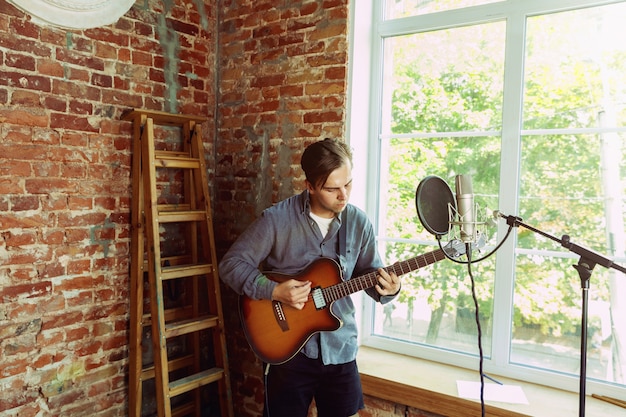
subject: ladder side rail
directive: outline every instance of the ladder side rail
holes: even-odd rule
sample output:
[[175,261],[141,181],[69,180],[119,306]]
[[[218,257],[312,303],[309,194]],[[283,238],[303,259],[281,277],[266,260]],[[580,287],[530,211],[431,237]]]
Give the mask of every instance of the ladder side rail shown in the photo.
[[212,264],[212,276],[207,281],[207,298],[215,302],[209,304],[209,313],[215,315],[219,318],[217,328],[212,332],[216,366],[223,368],[223,377],[218,385],[220,398],[220,403],[222,415],[233,417],[234,413],[227,355],[222,303],[215,245],[210,195],[208,187],[208,176],[204,154],[204,148],[199,124],[195,128],[196,133],[192,142],[192,154],[199,158],[200,166],[196,180],[197,184],[195,188],[202,191],[198,197],[198,204],[203,205],[206,213],[206,223],[207,233],[203,234],[204,239],[203,243],[204,257]]
[[143,147],[142,160],[143,168],[144,196],[148,261],[148,272],[150,287],[150,304],[152,324],[152,335],[155,376],[157,411],[159,417],[171,417],[171,401],[169,393],[169,382],[167,350],[167,341],[165,335],[164,301],[161,277],[161,261],[160,234],[158,216],[158,197],[156,181],[155,150],[153,119],[147,118],[144,128],[142,140]]
[[141,417],[143,384],[142,383],[142,349],[141,344],[143,336],[143,320],[144,268],[144,206],[142,171],[142,144],[141,140],[142,132],[142,116],[135,116],[133,123],[132,164],[131,166],[132,186],[131,221],[131,246],[130,297],[129,307],[130,313],[129,358],[129,417]]
[[[185,189],[185,203],[189,204],[192,210],[197,210],[196,198],[197,190],[195,179],[197,175],[198,168],[194,168],[185,171],[184,185]],[[200,261],[198,250],[198,241],[199,235],[198,226],[198,222],[191,222],[187,224],[188,230],[188,245],[190,246],[192,262],[197,265]],[[194,317],[200,317],[200,305],[199,276],[195,275],[187,281],[188,287],[191,291],[191,302]],[[196,125],[195,121],[187,121],[182,127],[182,134],[184,142],[184,149],[188,155],[193,157],[192,142],[196,133],[195,127],[201,125]],[[190,335],[191,348],[194,352],[194,365],[193,363],[194,374],[198,374],[201,370],[201,341],[199,332],[195,332]],[[193,394],[195,398],[195,411],[197,416],[200,416],[202,411],[201,404],[201,396],[200,389],[195,389]]]

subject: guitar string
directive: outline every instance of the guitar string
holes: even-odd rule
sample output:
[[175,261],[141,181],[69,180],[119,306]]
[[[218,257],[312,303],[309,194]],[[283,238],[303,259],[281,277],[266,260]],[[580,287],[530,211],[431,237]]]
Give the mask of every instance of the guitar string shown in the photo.
[[[330,302],[344,297],[361,290],[373,287],[378,283],[376,277],[378,272],[374,271],[364,275],[321,289],[325,300]],[[406,261],[398,262],[384,269],[388,272],[394,272],[399,276],[415,270],[433,263],[445,257],[442,250],[437,250],[416,257]],[[407,265],[408,269],[405,273],[404,267]],[[410,267],[412,263],[415,263],[414,267]],[[428,257],[432,257],[430,263]],[[348,292],[344,289],[348,287]],[[309,298],[313,297],[310,294]]]

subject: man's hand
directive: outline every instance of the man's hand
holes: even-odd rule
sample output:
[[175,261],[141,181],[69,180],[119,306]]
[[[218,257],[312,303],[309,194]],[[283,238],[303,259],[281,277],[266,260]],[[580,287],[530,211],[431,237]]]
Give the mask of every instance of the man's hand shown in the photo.
[[311,288],[311,281],[300,281],[293,279],[277,284],[272,293],[272,299],[291,306],[299,310],[303,309],[306,302],[308,301]]
[[378,283],[375,287],[377,292],[382,296],[386,296],[393,295],[397,294],[401,287],[400,280],[397,275],[393,272],[389,273],[382,268],[379,268],[377,272],[378,272]]

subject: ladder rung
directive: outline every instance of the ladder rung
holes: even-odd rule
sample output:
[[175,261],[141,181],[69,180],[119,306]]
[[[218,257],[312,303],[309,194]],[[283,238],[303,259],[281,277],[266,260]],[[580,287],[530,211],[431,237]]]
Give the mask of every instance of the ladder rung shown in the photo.
[[218,322],[218,316],[210,315],[202,316],[195,318],[174,322],[166,323],[165,330],[166,338],[174,337],[210,328],[216,326]]
[[[170,372],[187,367],[193,365],[194,357],[191,355],[187,355],[179,358],[173,359],[168,362],[168,372]],[[143,369],[141,373],[142,380],[146,380],[154,378],[155,374],[154,364]]]
[[188,156],[181,153],[176,152],[164,151],[155,151],[155,166],[165,168],[173,168],[192,169],[196,169],[200,167],[200,159]]
[[212,273],[213,269],[213,264],[195,264],[191,265],[174,266],[164,267],[161,269],[162,273],[161,278],[163,280],[189,277],[208,274]]
[[[164,310],[164,315],[165,321],[180,320],[186,319],[192,315],[192,306],[185,306],[183,307],[179,307],[167,309]],[[142,317],[142,325],[146,327],[151,325],[151,313],[145,313]]]
[[157,210],[158,212],[171,211],[178,211],[191,210],[191,208],[190,204],[184,203],[180,203],[178,204],[158,204],[157,206]]
[[202,372],[174,381],[169,384],[170,396],[173,397],[219,380],[224,377],[223,368],[212,368]]
[[[187,264],[191,264],[191,255],[176,255],[172,256],[161,257],[161,266],[164,267],[167,265],[169,266],[173,266]],[[143,271],[148,271],[148,260],[144,258],[143,267]]]
[[183,222],[202,221],[207,219],[207,215],[206,211],[202,210],[191,210],[187,211],[169,211],[159,212],[158,218],[159,222],[164,223]]
[[159,111],[143,109],[133,109],[122,114],[122,120],[134,120],[135,117],[143,115],[149,118],[153,119],[154,123],[158,125],[164,125],[181,126],[187,123],[192,122],[203,123],[209,119],[206,117],[187,115],[175,114]]
[[176,407],[176,408],[172,409],[171,417],[182,417],[187,416],[193,413],[195,409],[195,405],[192,403],[189,403],[182,405]]

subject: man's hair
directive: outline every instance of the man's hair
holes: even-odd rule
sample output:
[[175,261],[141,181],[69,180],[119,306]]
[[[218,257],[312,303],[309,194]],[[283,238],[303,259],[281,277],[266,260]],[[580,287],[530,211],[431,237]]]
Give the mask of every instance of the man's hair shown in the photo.
[[308,182],[315,187],[322,186],[332,172],[347,163],[352,164],[352,154],[351,150],[347,144],[339,140],[327,138],[309,145],[304,151],[301,160],[301,165]]

